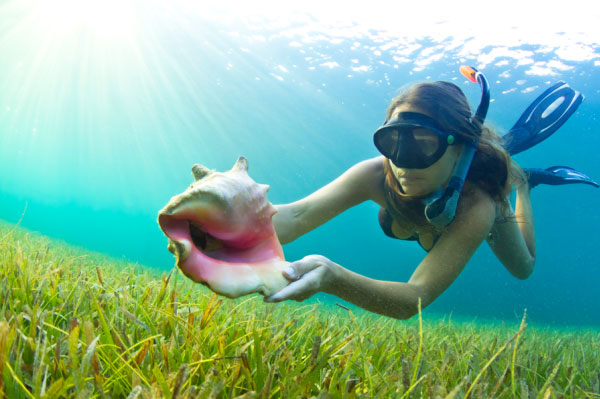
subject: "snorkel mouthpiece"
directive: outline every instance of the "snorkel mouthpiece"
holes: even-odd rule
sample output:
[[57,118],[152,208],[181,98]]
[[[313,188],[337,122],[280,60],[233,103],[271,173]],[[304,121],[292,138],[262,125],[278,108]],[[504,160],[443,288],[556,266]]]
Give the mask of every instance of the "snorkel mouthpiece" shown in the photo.
[[471,144],[465,144],[449,182],[445,190],[440,190],[426,200],[425,211],[425,216],[430,223],[439,228],[447,226],[454,218],[459,197],[474,155],[476,148],[476,143]]
[[[436,192],[427,199],[425,205],[425,216],[430,223],[438,228],[442,228],[448,225],[454,218],[459,197],[475,153],[478,141],[474,140],[465,144],[457,161],[449,182],[445,190]],[[472,119],[483,125],[489,106],[490,99],[489,86],[487,80],[483,74],[474,67],[466,66],[460,66],[461,73],[472,82],[478,82],[481,88],[482,94],[480,103]]]

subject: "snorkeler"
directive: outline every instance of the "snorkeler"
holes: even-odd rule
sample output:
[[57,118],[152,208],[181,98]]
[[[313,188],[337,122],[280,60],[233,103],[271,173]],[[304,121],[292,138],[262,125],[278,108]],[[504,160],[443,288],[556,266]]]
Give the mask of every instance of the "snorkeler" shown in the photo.
[[[490,99],[488,83],[484,75],[473,67],[461,67],[461,72],[472,81],[479,83],[482,92],[481,101],[474,115],[460,87],[448,82],[419,83],[396,98],[388,106],[386,122],[374,134],[374,144],[382,155],[356,164],[332,182],[307,197],[293,203],[276,206],[278,212],[273,219],[277,235],[282,243],[287,243],[312,230],[346,210],[367,200],[380,204],[379,221],[384,233],[393,238],[417,241],[428,252],[406,283],[371,279],[347,269],[320,255],[310,255],[290,264],[283,274],[291,283],[272,296],[265,298],[266,302],[278,302],[289,299],[302,301],[320,291],[332,294],[367,310],[399,319],[410,318],[433,301],[453,283],[483,241],[487,241],[496,256],[513,276],[523,280],[533,272],[536,254],[530,189],[539,184],[558,184],[581,183],[599,186],[586,175],[566,167],[553,167],[546,169],[522,169],[509,157],[542,141],[559,128],[577,108],[584,97],[561,81],[548,89],[531,104],[508,133],[501,138],[484,125]],[[514,211],[508,197],[514,187],[517,193]]]

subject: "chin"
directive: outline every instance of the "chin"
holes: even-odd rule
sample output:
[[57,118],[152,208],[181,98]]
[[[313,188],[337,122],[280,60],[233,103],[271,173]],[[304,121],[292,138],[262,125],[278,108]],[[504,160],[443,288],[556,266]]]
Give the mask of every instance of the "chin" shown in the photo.
[[409,189],[404,188],[404,192],[405,196],[412,197],[422,197],[428,195],[429,193],[423,190]]
[[423,197],[427,196],[436,190],[426,187],[421,186],[423,185],[409,184],[403,184],[401,185],[405,195],[411,197]]

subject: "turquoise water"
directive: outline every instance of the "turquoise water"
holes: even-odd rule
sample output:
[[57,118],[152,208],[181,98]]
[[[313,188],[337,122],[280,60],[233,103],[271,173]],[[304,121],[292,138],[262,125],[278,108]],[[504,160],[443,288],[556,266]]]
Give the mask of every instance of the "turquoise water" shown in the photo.
[[[507,23],[503,38],[514,32],[518,38],[502,42],[472,34],[454,35],[452,20],[439,23],[416,14],[424,28],[417,32],[399,32],[341,17],[331,24],[312,16],[239,18],[222,10],[211,14],[182,2],[144,7],[136,3],[105,3],[115,8],[83,8],[74,2],[56,2],[66,8],[50,7],[44,3],[0,1],[0,219],[15,223],[22,217],[22,226],[71,243],[161,269],[171,269],[174,261],[156,221],[157,210],[191,183],[190,167],[196,162],[218,170],[229,169],[240,154],[248,158],[253,179],[270,185],[269,199],[275,204],[293,201],[313,192],[359,161],[377,155],[371,135],[383,120],[387,104],[405,85],[426,80],[451,80],[461,86],[475,107],[480,93],[476,85],[467,83],[457,69],[462,63],[480,67],[489,79],[493,101],[487,118],[502,132],[511,127],[525,107],[552,82],[564,80],[587,97],[577,112],[552,138],[515,158],[523,167],[571,166],[600,181],[598,121],[600,117],[600,35],[583,34],[586,18],[575,31],[556,31],[552,37],[529,36]],[[526,307],[530,321],[554,325],[600,325],[598,238],[600,191],[589,186],[540,187],[533,192],[538,255],[534,276],[522,282],[511,277],[484,244],[455,283],[427,311],[466,317],[518,320]],[[350,269],[377,279],[406,281],[425,254],[417,244],[388,239],[378,228],[376,204],[360,205],[284,248],[288,261],[317,252]]]

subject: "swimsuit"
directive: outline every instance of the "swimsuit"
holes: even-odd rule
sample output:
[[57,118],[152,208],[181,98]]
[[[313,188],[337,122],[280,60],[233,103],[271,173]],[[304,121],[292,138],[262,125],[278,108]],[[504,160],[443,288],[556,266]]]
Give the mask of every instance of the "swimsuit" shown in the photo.
[[[394,195],[390,189],[384,189],[384,195],[386,206],[380,208],[378,216],[380,226],[385,234],[389,237],[397,239],[412,241],[417,241],[422,248],[428,252],[432,249],[431,248],[427,249],[420,242],[418,233],[414,232],[411,236],[404,238],[400,238],[395,235],[392,230],[392,225],[395,219],[399,223],[407,219],[393,204],[393,200],[391,196]],[[440,235],[438,233],[433,240],[432,247],[437,241]]]

